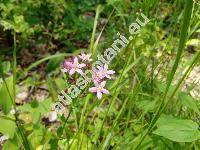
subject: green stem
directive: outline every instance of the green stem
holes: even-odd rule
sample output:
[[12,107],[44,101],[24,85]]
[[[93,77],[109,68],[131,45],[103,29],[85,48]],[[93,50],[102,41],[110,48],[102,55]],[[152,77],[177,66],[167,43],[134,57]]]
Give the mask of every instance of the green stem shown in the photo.
[[[14,42],[13,57],[13,94],[14,98],[13,100],[12,97],[5,81],[5,78],[3,78],[6,85],[6,87],[10,96],[11,100],[12,98],[13,103],[15,112],[16,112],[16,105],[15,100],[16,90],[16,86],[15,88],[16,84],[17,74],[16,75],[17,64],[17,60],[16,55],[17,51],[16,42],[16,35],[15,30],[13,34]],[[24,146],[26,150],[30,150],[30,145],[29,147],[28,139],[26,137],[25,133],[23,131],[23,127],[20,125],[19,120],[17,114],[17,113],[14,114],[16,121],[16,125],[20,133],[21,137],[23,141]]]
[[[114,95],[109,105],[105,115],[102,122],[99,132],[97,138],[98,140],[98,136],[99,137],[101,132],[103,128],[103,126],[108,115],[110,108],[112,108],[112,107],[115,102],[117,95],[117,89],[119,88],[115,88]],[[127,67],[132,57],[133,53],[133,50],[129,56],[128,61],[126,61],[126,63],[120,76],[118,81],[117,82],[117,86],[119,84],[124,74],[125,70]]]
[[[15,97],[16,93],[16,86],[15,88],[16,82],[16,70],[17,62],[16,55],[17,51],[16,46],[16,34],[14,31],[13,35],[14,33],[13,38],[14,36],[14,43],[13,58],[13,94]],[[15,106],[15,101],[14,104]]]

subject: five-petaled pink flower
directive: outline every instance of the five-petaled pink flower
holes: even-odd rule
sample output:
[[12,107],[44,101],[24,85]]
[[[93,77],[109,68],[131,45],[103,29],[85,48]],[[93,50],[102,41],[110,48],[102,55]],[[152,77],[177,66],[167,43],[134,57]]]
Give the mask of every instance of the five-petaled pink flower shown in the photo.
[[107,78],[110,79],[111,79],[111,76],[109,76],[113,74],[116,72],[112,70],[108,70],[108,65],[106,64],[102,67],[98,66],[97,68],[100,70],[98,71],[102,73],[100,74],[104,74],[102,76]]
[[80,57],[79,58],[83,60],[81,61],[88,61],[89,62],[93,60],[90,58],[91,56],[91,54],[80,53],[82,54],[78,56]]
[[95,70],[97,69],[93,70],[92,77],[94,81],[95,82],[99,82],[105,77],[104,73],[100,70]]
[[107,81],[104,81],[99,84],[98,82],[94,82],[95,86],[95,87],[90,88],[89,91],[92,92],[96,92],[97,94],[97,98],[100,100],[102,97],[102,93],[107,94],[109,94],[109,91],[105,89],[104,89],[106,82]]
[[67,68],[63,71],[69,71],[69,74],[72,75],[76,72],[82,75],[83,73],[82,69],[80,69],[86,66],[86,65],[82,63],[80,64],[78,63],[78,59],[76,56],[73,61],[74,62],[65,62],[65,65],[69,68]]
[[63,64],[63,68],[60,70],[65,73],[69,72],[69,71],[71,68],[73,61],[70,57],[69,59],[65,60]]

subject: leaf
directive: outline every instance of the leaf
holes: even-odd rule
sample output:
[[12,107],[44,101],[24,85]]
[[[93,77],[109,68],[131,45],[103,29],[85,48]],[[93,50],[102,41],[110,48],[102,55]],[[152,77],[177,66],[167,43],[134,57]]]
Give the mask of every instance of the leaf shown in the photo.
[[91,39],[90,46],[90,50],[92,53],[92,55],[94,51],[93,47],[94,49],[94,44],[95,36],[97,25],[97,21],[101,12],[103,11],[103,6],[99,5],[98,6],[96,10],[96,13],[94,22],[92,34]]
[[14,15],[13,18],[15,20],[1,20],[0,22],[0,26],[1,24],[4,28],[4,30],[13,30],[18,33],[23,32],[28,32],[26,31],[33,32],[31,28],[30,28],[28,23],[26,21],[25,23],[24,16],[21,15],[19,16]]
[[[131,149],[136,149],[136,147],[134,146],[136,146],[138,142],[140,142],[141,139],[144,134],[145,134],[146,130],[144,130],[139,134],[131,141],[126,144],[127,143],[121,144],[123,145],[127,144],[131,146],[130,150]],[[142,150],[151,149],[149,148],[153,146],[153,142],[151,137],[149,136],[147,136],[143,141],[140,146],[139,149]],[[126,147],[124,146],[120,149],[126,149]]]
[[41,145],[43,137],[44,137],[44,128],[41,126],[40,128],[36,129],[28,136],[28,140],[30,141],[31,145],[35,150],[37,146]]
[[86,135],[82,133],[83,134],[80,134],[79,138],[75,138],[74,142],[72,143],[71,144],[72,140],[70,140],[71,147],[70,148],[71,150],[75,150],[79,149],[84,150],[92,149],[92,145],[90,140]]
[[0,129],[0,133],[4,134],[6,137],[7,135],[7,137],[12,139],[14,136],[16,130],[16,126],[15,122],[12,121],[7,119],[1,118],[0,119],[0,124],[1,122]]
[[4,74],[8,73],[10,70],[10,62],[8,61],[6,61],[2,63],[3,71]]
[[3,84],[1,89],[0,90],[0,105],[2,108],[4,113],[7,114],[9,113],[11,108],[13,104],[14,95],[13,90],[13,76],[9,77],[8,77]]
[[49,97],[49,99],[47,99],[41,102],[35,101],[37,100],[32,101],[32,103],[22,105],[17,108],[23,112],[35,112],[35,111],[39,112],[43,115],[48,113],[50,111],[52,103],[52,101]]
[[39,111],[34,111],[34,110],[30,113],[32,120],[32,121],[34,124],[38,124],[40,122],[41,114]]
[[190,96],[183,92],[182,91],[179,95],[180,101],[182,104],[183,105],[189,108],[194,110],[194,111],[200,115],[200,111],[198,107],[197,102]]
[[167,93],[170,87],[175,74],[181,59],[181,57],[185,47],[186,41],[188,37],[188,30],[190,26],[190,20],[192,15],[193,5],[193,1],[191,0],[187,0],[185,6],[183,17],[183,21],[181,26],[180,37],[178,49],[176,56],[175,61],[173,65],[172,69],[168,76],[167,80],[167,84],[165,92],[165,94]]
[[56,149],[58,149],[58,139],[54,138],[52,138],[49,143],[50,143],[51,150]]
[[2,56],[1,57],[2,54],[0,52],[0,77],[1,77],[3,73],[3,69]]
[[19,150],[20,144],[21,144],[17,138],[17,135],[15,135],[13,139],[8,139],[3,146],[3,150]]
[[58,58],[54,58],[49,61],[47,65],[46,72],[48,73],[56,69],[64,59],[64,57],[56,57]]
[[13,142],[15,141],[8,140],[8,142],[7,140],[3,146],[3,150],[18,150],[18,146]]
[[1,24],[4,28],[4,32],[6,30],[8,30],[14,29],[14,27],[13,23],[9,21],[1,20],[0,22],[0,26]]
[[157,124],[158,129],[153,132],[155,134],[159,135],[176,142],[191,142],[200,139],[200,132],[198,129],[198,124],[196,123],[191,120],[182,119],[176,118],[175,117],[166,115],[163,115],[158,119]]
[[67,88],[67,83],[64,79],[60,78],[56,78],[55,81],[56,84],[60,91],[66,88]]
[[73,55],[80,52],[80,50],[76,50],[78,51],[74,52],[74,54],[68,53],[62,53],[49,56],[47,56],[33,63],[27,68],[25,69],[21,75],[23,75],[27,72],[33,68],[46,61],[49,60],[60,57],[70,56],[74,56]]
[[144,110],[145,114],[147,112],[151,112],[156,108],[157,104],[157,100],[156,99],[152,100],[148,99],[138,99],[140,100],[136,101],[136,106],[141,109]]

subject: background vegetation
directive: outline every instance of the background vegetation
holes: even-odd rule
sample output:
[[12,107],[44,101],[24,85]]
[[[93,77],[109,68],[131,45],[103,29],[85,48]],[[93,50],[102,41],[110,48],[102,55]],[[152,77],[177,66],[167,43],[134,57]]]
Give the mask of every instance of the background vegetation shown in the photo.
[[[200,132],[199,128],[200,122],[200,63],[200,40],[200,3],[196,0],[134,0],[57,0],[0,0],[0,119],[1,149],[7,150],[30,149],[73,149],[156,149],[160,150],[171,149],[200,149]],[[61,65],[64,59],[79,54],[83,49],[87,52],[92,52],[93,59],[111,45],[114,40],[118,38],[117,33],[119,32],[124,35],[129,35],[128,30],[129,26],[142,12],[151,20],[116,57],[108,67],[116,71],[113,81],[109,81],[107,87],[111,94],[99,101],[94,94],[90,94],[87,89],[67,108],[63,115],[56,115],[51,105],[57,101],[58,92],[69,87],[73,82],[69,77],[65,78],[61,71]]]

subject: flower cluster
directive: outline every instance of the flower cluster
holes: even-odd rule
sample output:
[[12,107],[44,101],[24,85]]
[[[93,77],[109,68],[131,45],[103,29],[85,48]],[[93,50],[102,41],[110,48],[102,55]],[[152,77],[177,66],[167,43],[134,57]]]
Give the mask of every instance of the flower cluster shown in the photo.
[[115,73],[116,72],[112,70],[108,70],[108,65],[106,64],[103,66],[98,66],[97,69],[93,70],[93,72],[92,76],[95,87],[90,88],[89,91],[92,92],[96,92],[97,94],[98,99],[101,99],[102,97],[102,93],[107,94],[109,94],[109,91],[104,88],[106,84],[106,81],[102,81],[105,79],[111,79],[111,76],[109,76]]
[[[97,98],[100,99],[102,98],[102,94],[109,94],[109,92],[108,90],[104,88],[106,84],[106,80],[104,79],[111,79],[111,75],[115,73],[116,72],[112,70],[108,70],[108,66],[107,64],[103,64],[105,65],[97,66],[97,68],[93,69],[92,70],[92,77],[91,82],[92,80],[95,86],[90,88],[89,89],[90,93],[91,92],[97,93]],[[84,76],[85,69],[90,69],[92,68],[88,68],[88,66],[91,66],[92,59],[91,58],[91,54],[80,53],[82,54],[77,57],[71,58],[70,58],[67,60],[65,60],[63,65],[62,72],[67,73],[71,76],[76,73],[81,74],[79,75]],[[78,58],[82,59],[80,63]]]

